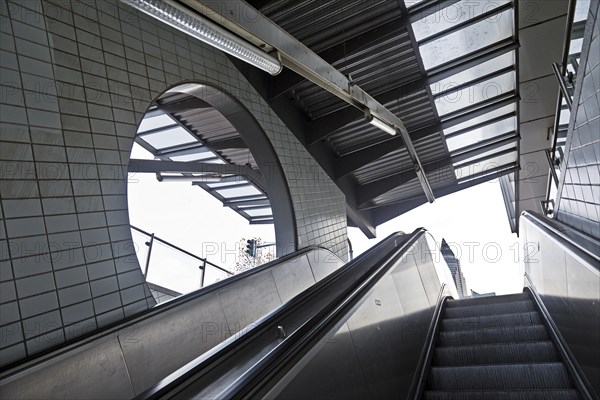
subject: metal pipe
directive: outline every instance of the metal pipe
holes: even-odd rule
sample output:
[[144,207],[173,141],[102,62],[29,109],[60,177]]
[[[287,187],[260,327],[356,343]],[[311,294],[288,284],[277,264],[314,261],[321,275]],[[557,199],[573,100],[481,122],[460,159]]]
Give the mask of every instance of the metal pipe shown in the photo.
[[570,111],[572,108],[572,100],[567,87],[564,77],[561,73],[561,69],[559,65],[557,63],[553,63],[552,66],[553,71],[555,76],[557,80],[562,94],[566,102],[569,109]]

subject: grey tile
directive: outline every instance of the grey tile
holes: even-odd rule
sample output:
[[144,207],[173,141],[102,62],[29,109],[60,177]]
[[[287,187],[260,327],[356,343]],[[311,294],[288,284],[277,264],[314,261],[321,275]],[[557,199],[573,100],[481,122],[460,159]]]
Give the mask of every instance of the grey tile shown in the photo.
[[26,339],[42,335],[47,332],[54,331],[62,327],[62,322],[60,312],[56,310],[46,313],[45,313],[29,319],[25,319],[23,322],[23,329],[24,335]]
[[93,300],[94,304],[94,308],[97,315],[101,314],[114,309],[121,307],[121,301],[120,296],[118,292],[112,293],[104,296],[98,297]]
[[95,263],[91,263],[87,265],[88,269],[88,273],[91,280],[93,280],[116,274],[114,260],[110,259],[112,260],[108,260]]
[[20,320],[20,316],[17,301],[12,301],[14,302],[0,304],[0,325],[4,325],[15,322]]
[[2,339],[0,342],[0,346],[3,348],[13,345],[18,342],[23,341],[23,335],[20,322],[14,323],[0,327],[0,336]]
[[[42,211],[40,199],[34,199],[5,200],[3,200],[2,204],[4,208],[4,211],[6,218],[10,218],[41,215]],[[3,197],[8,193],[4,191],[2,193]],[[8,185],[1,188],[9,189]]]
[[25,357],[26,355],[25,346],[23,342],[7,347],[0,349],[0,366],[4,366],[8,365]]
[[67,214],[75,212],[75,203],[73,197],[64,197],[60,198],[56,198],[42,199],[42,204],[45,215],[62,214]]
[[145,298],[144,288],[142,284],[135,286],[122,290],[121,293],[122,303],[125,305],[139,301]]
[[19,304],[22,316],[24,318],[43,313],[48,311],[53,310],[58,308],[58,302],[56,292],[52,291],[47,293],[32,297],[24,299],[19,300]]
[[85,264],[83,249],[76,247],[79,243],[71,242],[61,242],[53,245],[54,248],[58,247],[65,250],[55,251],[52,254],[52,260],[53,266],[55,271]]
[[13,238],[27,236],[32,236],[36,235],[45,234],[45,229],[44,222],[42,217],[33,217],[29,218],[9,219],[5,221],[8,234]]
[[25,297],[31,296],[47,292],[56,289],[54,282],[53,275],[52,273],[47,273],[45,274],[32,276],[16,280],[17,292],[20,298]]
[[87,282],[82,284],[65,288],[58,291],[58,295],[60,304],[63,308],[72,304],[78,303],[87,300],[91,300],[90,286]]
[[64,331],[67,339],[68,340],[93,332],[97,329],[96,321],[95,318],[90,318],[85,320],[77,322],[71,325],[65,327]]
[[80,266],[57,271],[55,273],[56,285],[61,288],[78,284],[88,281],[87,271],[85,266]]
[[29,276],[36,275],[52,271],[52,267],[51,262],[52,257],[48,254],[35,255],[37,256],[14,259],[12,262],[14,273],[16,278],[21,278]]
[[86,320],[95,315],[93,306],[92,301],[86,301],[84,302],[67,307],[63,307],[61,310],[62,317],[65,325],[68,325],[80,321]]
[[47,231],[50,233],[73,231],[78,230],[78,223],[76,214],[66,214],[64,215],[49,216],[45,218]]
[[0,303],[6,303],[12,301],[16,299],[16,292],[14,284],[15,283],[11,280],[12,281],[8,281],[0,283]]
[[92,293],[94,297],[98,297],[109,293],[118,291],[119,289],[116,276],[113,275],[106,278],[101,279],[90,282]]

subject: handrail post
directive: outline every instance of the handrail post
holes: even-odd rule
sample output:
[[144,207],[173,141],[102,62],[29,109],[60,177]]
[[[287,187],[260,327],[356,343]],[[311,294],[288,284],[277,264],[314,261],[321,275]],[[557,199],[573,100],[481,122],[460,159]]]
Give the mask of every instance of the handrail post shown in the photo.
[[144,281],[148,280],[147,279],[148,271],[150,263],[151,254],[153,246],[154,237],[154,233],[150,233],[150,240],[144,243],[148,246],[148,253],[147,253],[145,269],[144,274]]
[[572,108],[572,99],[568,91],[568,89],[566,83],[562,74],[560,70],[561,69],[559,65],[557,63],[553,63],[552,66],[553,71],[555,76],[557,80],[561,91],[569,109],[570,111]]
[[204,286],[206,271],[206,259],[203,259],[203,264],[199,267],[202,271],[200,284],[200,288],[203,288]]

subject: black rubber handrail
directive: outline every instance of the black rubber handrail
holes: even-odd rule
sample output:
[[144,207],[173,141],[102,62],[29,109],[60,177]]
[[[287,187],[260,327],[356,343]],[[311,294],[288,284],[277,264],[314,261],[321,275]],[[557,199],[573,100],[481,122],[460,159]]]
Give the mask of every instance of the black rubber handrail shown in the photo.
[[528,287],[524,288],[524,292],[529,294],[540,314],[549,333],[551,338],[555,345],[566,367],[573,379],[576,387],[580,395],[584,396],[585,400],[591,400],[598,399],[590,389],[591,386],[573,355],[569,349],[560,331],[543,302],[536,289],[530,276],[525,272],[525,277],[529,283]]
[[[389,266],[389,260],[398,254],[399,248],[403,251],[425,231],[421,229],[410,235],[393,234],[349,263],[306,290],[260,320],[252,327],[234,339],[225,342],[183,367],[137,397],[137,399],[154,399],[181,396],[184,390],[200,392],[202,388],[193,388],[194,383],[202,379],[212,379],[210,373],[215,371],[236,356],[236,362],[241,362],[240,353],[247,357],[244,362],[252,362],[252,367],[237,374],[222,386],[227,388],[217,393],[220,399],[235,397],[254,386],[253,382],[267,373],[272,372],[292,346],[296,346],[307,331],[324,323],[327,312],[339,308],[341,304],[359,288],[364,288],[377,272],[381,271],[382,265]],[[267,337],[273,338],[273,334],[282,333],[279,329],[280,323],[297,317],[294,313],[306,314],[307,307],[313,306],[321,301],[327,301],[326,305],[320,308],[306,321],[295,321],[301,325],[282,341],[266,340]],[[354,279],[354,284],[342,289],[338,286],[343,278]],[[265,350],[261,347],[266,343],[273,348]],[[252,348],[253,343],[256,349],[244,353],[244,349]],[[327,296],[337,296],[329,301]],[[356,278],[353,273],[360,274]],[[341,291],[338,295],[336,290]]]
[[[323,250],[330,251],[320,246],[312,245],[279,258],[270,262],[227,278],[223,280],[189,293],[180,296],[163,303],[157,305],[150,309],[115,322],[100,329],[81,336],[76,337],[60,345],[14,363],[5,366],[0,369],[0,378],[4,379],[42,362],[49,358],[53,358],[69,352],[77,348],[83,347],[103,337],[114,334],[121,330],[128,328],[143,321],[192,301],[207,294],[239,281],[247,277],[261,272],[276,265],[302,256],[314,250]],[[337,257],[332,252],[331,255]]]
[[441,316],[447,300],[454,297],[443,295],[446,291],[446,284],[443,283],[438,294],[438,300],[429,327],[425,344],[421,353],[414,378],[407,399],[411,399],[418,400],[422,398],[432,361],[434,350],[440,327]]

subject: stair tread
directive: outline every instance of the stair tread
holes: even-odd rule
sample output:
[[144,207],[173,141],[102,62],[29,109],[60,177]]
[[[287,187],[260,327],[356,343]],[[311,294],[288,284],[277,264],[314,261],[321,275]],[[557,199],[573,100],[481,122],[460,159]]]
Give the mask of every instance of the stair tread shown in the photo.
[[495,304],[500,303],[507,303],[516,301],[529,300],[530,298],[527,293],[517,293],[513,294],[494,296],[474,297],[452,300],[448,300],[446,304],[447,307],[461,307],[467,305]]
[[491,365],[438,367],[432,367],[428,383],[429,389],[448,390],[467,390],[471,391],[486,390],[501,390],[508,387],[515,390],[572,389],[572,385],[568,377],[564,364],[559,362],[551,363]]
[[442,331],[439,333],[438,346],[462,346],[486,344],[495,344],[517,342],[522,342],[543,341],[549,339],[547,330],[544,325],[537,325],[508,326],[498,327],[493,327],[475,330],[449,331]]
[[429,400],[492,400],[498,399],[513,400],[576,400],[581,398],[576,390],[522,390],[521,391],[511,390],[477,391],[441,391],[433,390],[425,391],[424,395],[424,399]]
[[479,316],[499,315],[512,314],[526,312],[537,311],[532,300],[521,300],[516,302],[506,303],[473,305],[445,308],[443,316],[444,319],[449,318],[455,318]]
[[548,341],[533,341],[529,342],[498,343],[475,345],[438,347],[434,351],[433,365],[438,366],[483,365],[525,363],[536,363],[555,362],[559,361],[558,354],[552,342]]
[[481,329],[488,326],[509,325],[538,325],[542,323],[541,317],[537,311],[531,311],[529,312],[515,313],[495,315],[475,316],[468,317],[446,318],[441,321],[441,330],[460,330]]

